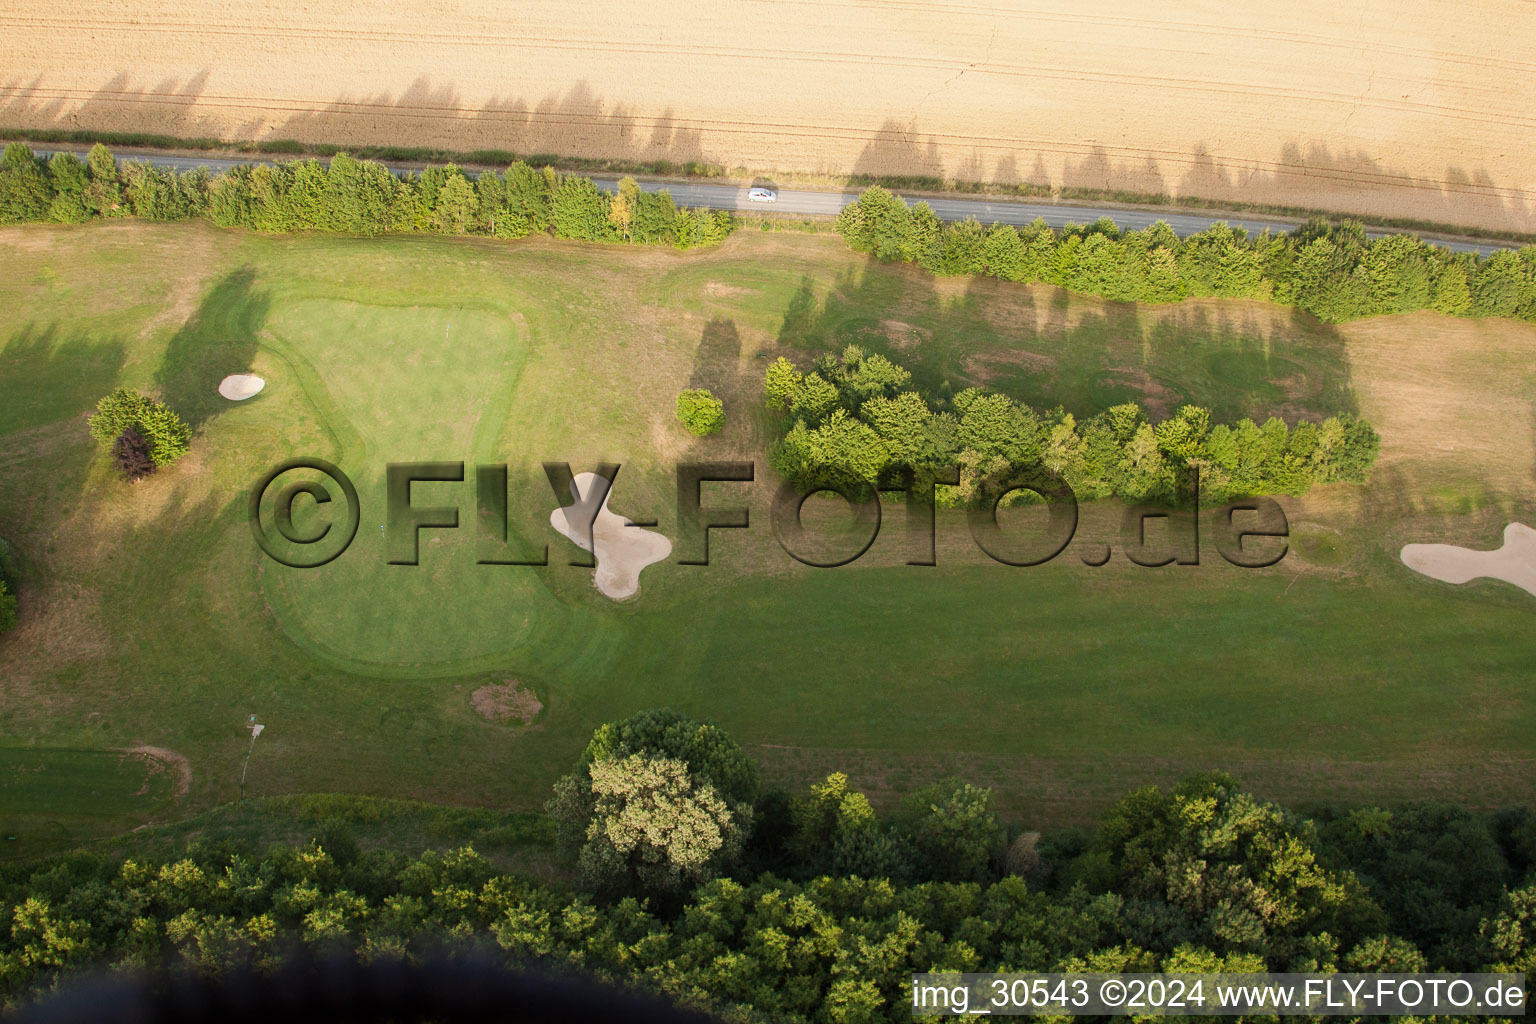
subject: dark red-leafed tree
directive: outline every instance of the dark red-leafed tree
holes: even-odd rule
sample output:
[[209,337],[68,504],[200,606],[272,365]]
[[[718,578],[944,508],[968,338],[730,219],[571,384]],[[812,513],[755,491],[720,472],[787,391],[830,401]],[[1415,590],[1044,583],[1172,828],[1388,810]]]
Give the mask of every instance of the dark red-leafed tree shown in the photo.
[[115,464],[126,480],[136,481],[154,472],[155,467],[152,459],[150,442],[135,427],[131,426],[122,431],[113,444],[112,455]]

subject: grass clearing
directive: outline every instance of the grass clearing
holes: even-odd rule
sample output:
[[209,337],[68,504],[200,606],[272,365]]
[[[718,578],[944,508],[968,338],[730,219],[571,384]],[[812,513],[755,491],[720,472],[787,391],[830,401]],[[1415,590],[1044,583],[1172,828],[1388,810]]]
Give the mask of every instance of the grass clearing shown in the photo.
[[[598,723],[661,704],[717,721],[755,751],[782,782],[843,766],[884,801],[949,770],[993,782],[1012,817],[1035,826],[1086,819],[1132,785],[1226,765],[1258,792],[1294,800],[1435,796],[1482,805],[1531,800],[1536,779],[1536,695],[1529,689],[1531,597],[1491,582],[1457,588],[1409,572],[1396,557],[1408,541],[1493,547],[1506,522],[1536,518],[1536,406],[1536,328],[1418,314],[1331,328],[1288,310],[1242,302],[1140,308],[992,281],[935,280],[910,268],[870,265],[833,239],[748,231],[715,250],[686,254],[538,240],[267,238],[210,227],[111,222],[74,230],[32,225],[0,233],[0,390],[21,399],[0,404],[0,530],[18,556],[23,621],[0,645],[0,734],[9,746],[105,752],[149,744],[180,752],[191,762],[190,791],[156,806],[109,797],[61,817],[49,788],[11,791],[12,827],[30,843],[61,845],[165,815],[186,815],[235,798],[252,713],[267,726],[251,753],[248,794],[347,793],[534,811]],[[1126,397],[1208,403],[1219,420],[1360,411],[1383,432],[1382,468],[1368,487],[1327,487],[1285,504],[1297,531],[1292,554],[1271,570],[1238,570],[1218,561],[1208,530],[1200,567],[1136,568],[1119,556],[1121,507],[1085,505],[1077,540],[1055,563],[1029,570],[991,564],[973,547],[962,516],[941,516],[938,568],[909,568],[895,509],[870,554],[842,570],[809,570],[774,545],[765,449],[774,427],[759,401],[762,370],[779,353],[801,361],[853,341],[891,356],[934,391],[980,384],[1085,416]],[[682,459],[755,460],[757,484],[706,484],[705,504],[749,504],[753,529],[716,532],[707,569],[665,561],[647,569],[637,598],[616,604],[594,591],[575,547],[547,526],[554,499],[539,462],[622,462],[611,509],[676,537],[674,465]],[[511,532],[528,551],[548,544],[547,568],[476,565],[471,484],[417,484],[416,504],[457,504],[461,529],[422,532],[420,566],[385,565],[384,465],[418,458],[508,463]],[[321,570],[289,570],[259,554],[244,516],[248,490],[271,465],[296,454],[332,460],[357,483],[363,520],[353,547]],[[84,415],[116,383],[157,391],[196,426],[192,457],[137,486],[118,483],[85,434]],[[683,387],[708,387],[726,403],[723,432],[697,440],[672,419],[673,400]],[[487,720],[473,695],[514,678],[543,704],[532,722]],[[232,372],[257,373],[268,387],[243,404],[219,399],[216,383]],[[66,786],[82,794],[138,788],[130,779]],[[1108,543],[1118,554],[1100,569],[1079,558]]]
[[0,838],[6,858],[26,859],[49,851],[60,843],[75,840],[83,832],[106,829],[127,830],[172,808],[178,782],[173,762],[141,751],[69,748],[0,746]]

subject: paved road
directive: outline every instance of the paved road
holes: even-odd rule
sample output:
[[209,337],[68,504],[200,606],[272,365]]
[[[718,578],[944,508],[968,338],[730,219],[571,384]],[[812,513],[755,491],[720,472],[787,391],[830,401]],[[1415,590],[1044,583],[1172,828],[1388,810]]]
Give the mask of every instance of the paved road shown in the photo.
[[[940,219],[953,221],[973,217],[984,224],[999,222],[1023,226],[1041,217],[1051,227],[1087,223],[1106,217],[1123,229],[1145,228],[1160,220],[1167,221],[1177,235],[1184,238],[1222,220],[1255,234],[1266,230],[1284,232],[1302,223],[1299,219],[1229,216],[1105,208],[1072,204],[1043,204],[994,198],[960,199],[930,198],[928,202]],[[857,197],[857,191],[837,190],[780,189],[775,204],[749,203],[745,187],[722,184],[639,181],[645,191],[669,190],[679,205],[732,210],[771,211],[786,214],[834,216]],[[243,164],[268,163],[273,161],[249,161],[122,150],[119,157],[146,161],[157,166],[188,170],[201,166],[217,171]],[[1442,239],[1427,234],[1422,237],[1453,250],[1488,254],[1498,250],[1519,247],[1514,243],[1476,242]],[[420,164],[389,163],[392,171],[420,170]],[[617,181],[598,178],[595,183],[609,192],[616,191]],[[84,157],[84,150],[37,150],[45,156],[55,151],[68,151]],[[1369,229],[1368,234],[1377,238],[1393,232]]]

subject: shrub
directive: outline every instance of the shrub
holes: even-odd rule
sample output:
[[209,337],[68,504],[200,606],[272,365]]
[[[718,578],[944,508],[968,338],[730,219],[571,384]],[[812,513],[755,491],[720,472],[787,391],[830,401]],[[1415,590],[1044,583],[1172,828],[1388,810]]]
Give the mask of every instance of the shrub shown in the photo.
[[149,457],[155,468],[169,466],[186,454],[189,448],[191,430],[183,420],[170,408],[128,388],[118,388],[100,401],[95,414],[90,417],[89,428],[91,435],[101,447],[114,450],[125,431],[132,427],[148,444]]
[[679,394],[676,405],[676,418],[693,434],[701,437],[717,432],[725,423],[723,404],[708,389],[686,389]]
[[0,633],[14,626],[17,616],[17,601],[15,596],[11,594],[4,580],[0,578]]
[[149,442],[135,426],[128,426],[113,444],[112,455],[114,463],[126,480],[136,481],[154,472],[155,466],[151,456],[151,447]]

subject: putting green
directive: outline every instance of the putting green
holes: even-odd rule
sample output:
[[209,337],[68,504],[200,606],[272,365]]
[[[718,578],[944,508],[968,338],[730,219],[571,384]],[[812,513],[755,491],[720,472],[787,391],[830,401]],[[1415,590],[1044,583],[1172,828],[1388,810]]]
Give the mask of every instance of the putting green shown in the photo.
[[[299,644],[340,663],[393,673],[440,674],[455,672],[494,656],[508,656],[560,627],[550,619],[558,604],[534,569],[477,565],[472,504],[474,465],[508,461],[500,439],[528,346],[513,312],[492,306],[390,306],[333,298],[304,298],[277,301],[266,324],[272,345],[284,353],[305,353],[303,389],[314,398],[314,413],[344,445],[334,458],[356,485],[362,512],[357,538],[343,556],[317,569],[294,569],[270,562],[262,573],[263,591],[284,629]],[[386,465],[420,461],[463,461],[466,481],[415,484],[411,494],[415,506],[458,506],[461,529],[421,532],[417,566],[391,565],[386,547]],[[312,503],[300,502],[296,522],[302,530],[319,517]]]

